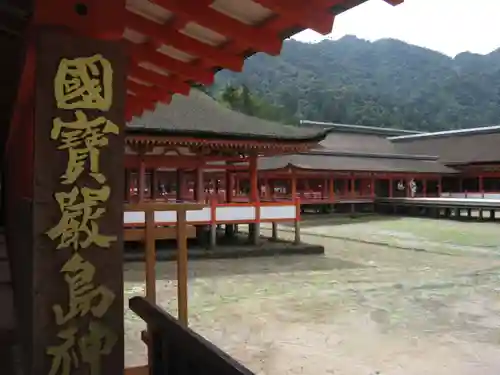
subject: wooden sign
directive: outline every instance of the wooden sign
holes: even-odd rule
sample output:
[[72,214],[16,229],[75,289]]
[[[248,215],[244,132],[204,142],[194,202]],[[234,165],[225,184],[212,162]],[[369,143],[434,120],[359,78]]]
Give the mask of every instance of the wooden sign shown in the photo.
[[122,248],[123,214],[124,95],[125,59],[120,44],[81,38],[48,30],[42,30],[37,34],[36,57],[34,164],[34,243],[33,264],[35,316],[33,330],[33,374],[48,375],[109,375],[124,373]]

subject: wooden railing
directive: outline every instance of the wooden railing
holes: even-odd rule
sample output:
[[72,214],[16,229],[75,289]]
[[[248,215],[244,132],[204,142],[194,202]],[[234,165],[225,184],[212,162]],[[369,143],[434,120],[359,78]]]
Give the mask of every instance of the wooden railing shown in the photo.
[[188,260],[187,237],[187,226],[186,217],[188,211],[196,210],[200,210],[205,206],[197,203],[176,203],[150,202],[145,202],[134,204],[124,204],[124,210],[144,212],[145,220],[143,230],[131,229],[125,229],[125,239],[136,238],[138,233],[140,239],[144,241],[145,247],[146,285],[146,296],[151,302],[156,303],[156,239],[167,238],[165,231],[171,230],[171,228],[159,228],[155,222],[155,211],[175,211],[177,217],[175,230],[178,250],[177,251],[178,312],[180,320],[186,325],[188,320],[187,299],[187,264]]
[[252,372],[210,342],[191,330],[153,303],[142,297],[133,297],[129,303],[129,307],[148,324],[151,352],[149,362],[149,375],[254,375]]

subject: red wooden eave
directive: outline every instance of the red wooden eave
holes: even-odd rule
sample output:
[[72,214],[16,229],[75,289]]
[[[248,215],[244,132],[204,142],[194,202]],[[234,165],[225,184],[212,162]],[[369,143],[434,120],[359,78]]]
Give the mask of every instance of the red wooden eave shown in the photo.
[[[74,2],[65,0],[36,1],[35,25],[65,26],[71,24],[73,29],[93,37],[116,40],[121,37],[125,40],[130,58],[127,87],[126,117],[140,116],[145,110],[154,110],[157,102],[169,103],[172,95],[177,93],[187,95],[193,83],[211,84],[217,71],[224,67],[239,72],[247,55],[257,52],[264,52],[274,55],[280,54],[283,38],[308,27],[324,34],[330,33],[333,25],[335,6],[338,13],[353,6],[351,0],[145,0],[83,0],[77,13]],[[384,0],[393,5],[400,4],[402,0]]]

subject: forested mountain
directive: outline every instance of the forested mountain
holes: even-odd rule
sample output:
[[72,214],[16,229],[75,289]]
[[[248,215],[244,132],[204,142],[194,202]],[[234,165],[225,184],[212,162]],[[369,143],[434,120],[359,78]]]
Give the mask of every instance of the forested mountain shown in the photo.
[[245,90],[251,92],[253,99],[260,103],[258,107],[268,106],[263,115],[260,111],[256,115],[288,122],[292,119],[303,119],[375,126],[385,126],[421,130],[440,130],[500,124],[500,49],[485,56],[465,53],[452,58],[436,52],[391,39],[369,42],[348,35],[337,41],[326,40],[316,44],[309,44],[291,40],[285,42],[282,53],[278,58],[260,54],[247,59],[243,73],[219,72],[212,91],[219,99],[234,107],[227,99],[228,92],[238,89],[240,94]]

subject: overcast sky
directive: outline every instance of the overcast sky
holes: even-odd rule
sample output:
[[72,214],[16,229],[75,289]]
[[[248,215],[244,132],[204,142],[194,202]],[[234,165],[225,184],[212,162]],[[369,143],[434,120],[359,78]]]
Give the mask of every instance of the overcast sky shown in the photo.
[[[393,7],[381,0],[370,0],[338,16],[335,20],[333,32],[325,38],[337,39],[346,35],[355,35],[362,39],[374,40],[385,38],[392,38],[435,50],[453,56],[461,52],[467,51],[483,54],[488,53],[500,47],[500,0],[406,0],[403,4]],[[317,41],[326,37],[309,30],[296,35],[294,38],[303,41],[312,42]]]

